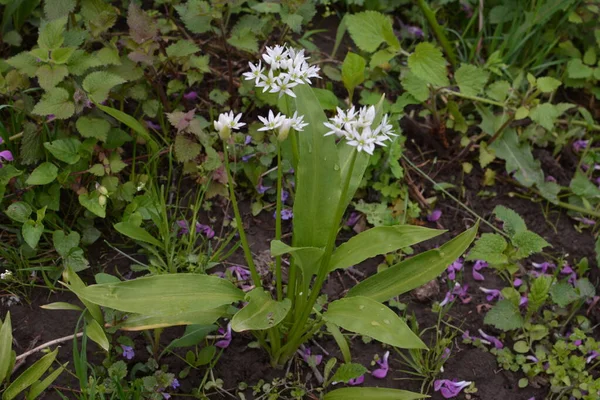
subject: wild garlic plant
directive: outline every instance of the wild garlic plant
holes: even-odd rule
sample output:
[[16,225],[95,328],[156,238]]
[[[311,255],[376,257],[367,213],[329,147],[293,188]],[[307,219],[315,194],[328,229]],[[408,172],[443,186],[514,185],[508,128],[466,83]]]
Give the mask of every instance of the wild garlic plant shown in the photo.
[[[122,282],[83,286],[76,277],[70,287],[87,305],[100,305],[129,313],[121,328],[135,330],[175,325],[212,324],[220,318],[229,317],[232,332],[250,331],[269,354],[274,367],[284,365],[304,343],[325,327],[336,340],[347,363],[352,361],[348,345],[340,328],[401,348],[427,348],[421,340],[398,314],[382,303],[432,280],[465,251],[475,237],[477,225],[440,247],[403,261],[360,282],[341,298],[320,307],[315,306],[330,272],[360,264],[364,260],[409,246],[440,235],[444,231],[409,225],[379,226],[365,231],[337,246],[338,233],[343,216],[361,181],[375,147],[384,146],[396,136],[389,118],[381,113],[381,105],[341,110],[329,121],[310,85],[310,79],[317,76],[318,69],[308,65],[303,52],[283,46],[268,49],[262,58],[270,68],[266,75],[261,63],[252,66],[245,78],[254,80],[257,87],[286,97],[286,115],[271,110],[259,119],[263,126],[259,129],[276,135],[278,146],[276,224],[275,238],[271,243],[271,254],[275,259],[276,293],[265,290],[261,276],[255,265],[236,198],[229,153],[233,145],[232,131],[241,131],[246,124],[241,114],[222,113],[214,123],[214,129],[222,141],[229,191],[240,239],[254,288],[246,293],[227,280],[208,275],[184,274],[153,276]],[[283,243],[281,230],[282,188],[282,145],[287,139],[292,142],[295,176],[292,237],[290,243]],[[288,281],[283,280],[282,258],[289,254]],[[231,316],[230,305],[247,303]]]

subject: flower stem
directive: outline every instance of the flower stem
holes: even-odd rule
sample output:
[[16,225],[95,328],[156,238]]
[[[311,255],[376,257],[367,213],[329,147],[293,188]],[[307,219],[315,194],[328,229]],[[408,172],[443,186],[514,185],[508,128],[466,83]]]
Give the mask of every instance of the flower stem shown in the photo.
[[[296,171],[299,159],[299,154],[297,138],[297,134],[294,129],[289,133],[292,149],[292,166]],[[289,100],[289,96],[285,95],[286,109],[286,113],[289,114],[288,117],[291,117],[293,113],[292,112]]]
[[230,168],[228,148],[226,141],[223,141],[224,155],[230,197],[234,211],[238,233],[239,233],[246,261],[250,270],[253,283],[256,287],[262,287],[261,279],[257,272],[256,267],[253,261],[252,254],[247,239],[243,226],[243,222],[239,210],[233,186],[235,185],[231,173]]
[[448,59],[455,69],[458,65],[458,61],[454,52],[454,50],[450,42],[444,32],[442,27],[439,24],[436,19],[435,14],[431,9],[425,0],[417,0],[417,5],[421,10],[427,20],[437,39],[439,43],[444,50]]
[[[277,140],[277,190],[276,194],[277,198],[276,201],[276,228],[275,238],[277,241],[281,241],[282,231],[282,218],[281,214],[282,208],[282,182],[281,147],[279,140]],[[275,272],[276,280],[277,300],[281,301],[283,297],[282,280],[282,263],[281,254],[276,257],[276,267]]]

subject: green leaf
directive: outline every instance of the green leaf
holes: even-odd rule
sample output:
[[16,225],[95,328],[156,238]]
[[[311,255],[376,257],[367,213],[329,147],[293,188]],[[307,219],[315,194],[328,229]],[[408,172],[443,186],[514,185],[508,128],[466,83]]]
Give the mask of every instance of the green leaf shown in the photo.
[[324,319],[352,332],[371,337],[383,343],[402,348],[411,348],[426,349],[427,347],[422,341],[395,312],[381,303],[371,298],[359,296],[347,297],[330,303],[328,309],[323,315]]
[[80,235],[76,231],[72,231],[67,235],[61,230],[57,230],[53,232],[53,244],[56,250],[61,257],[67,257],[71,250],[79,246],[80,240]]
[[205,310],[197,310],[178,312],[168,311],[150,315],[129,314],[127,320],[117,325],[118,329],[129,331],[141,331],[151,329],[163,328],[172,326],[191,325],[205,325],[214,324],[220,318],[227,315],[229,306],[227,305]]
[[365,71],[366,63],[363,57],[352,52],[348,52],[346,56],[342,65],[342,80],[345,87],[350,94],[352,94],[357,86],[363,83],[365,79]]
[[413,74],[424,81],[435,86],[442,87],[449,86],[448,73],[446,67],[446,61],[443,56],[441,51],[432,44],[427,42],[424,42],[417,45],[414,52],[408,57],[408,66]]
[[75,106],[68,91],[62,88],[54,87],[46,92],[35,106],[31,113],[43,116],[53,115],[57,119],[65,119],[71,117],[75,111]]
[[258,53],[258,39],[254,33],[249,29],[239,29],[234,32],[227,40],[228,43],[237,48],[251,53]]
[[344,382],[344,383],[361,376],[369,371],[361,364],[355,363],[345,363],[340,365],[332,378],[332,382]]
[[211,6],[207,1],[191,0],[184,5],[176,6],[175,7],[186,27],[188,29],[193,33],[199,34],[207,32],[211,29],[211,23],[212,19]]
[[477,96],[483,89],[488,80],[488,73],[480,67],[468,64],[462,64],[458,70],[456,71],[454,76],[461,92],[470,96]]
[[53,164],[49,162],[44,162],[37,167],[31,174],[26,181],[26,184],[31,185],[44,185],[50,183],[55,180],[58,174],[58,168]]
[[554,123],[560,114],[556,106],[552,104],[548,103],[542,103],[532,108],[529,114],[530,118],[548,131],[552,131],[554,127]]
[[[72,291],[77,295],[77,292],[85,288],[85,284],[77,274],[71,269],[67,266],[63,273],[63,277],[68,284]],[[104,325],[104,317],[102,312],[99,306],[86,300],[78,295],[79,300],[83,303],[90,314],[101,326]]]
[[106,215],[106,205],[100,205],[99,196],[99,192],[95,191],[89,194],[82,194],[78,196],[79,203],[89,211],[94,214],[104,219]]
[[500,300],[486,315],[484,319],[484,323],[495,327],[503,331],[508,331],[520,328],[523,326],[523,320],[518,307],[508,300]]
[[553,92],[557,89],[562,85],[562,82],[552,77],[542,77],[537,79],[537,88],[544,93],[549,93]]
[[22,201],[18,201],[9,205],[6,210],[6,215],[13,220],[21,223],[25,223],[29,218],[33,210],[30,205]]
[[126,125],[141,136],[147,143],[149,147],[151,152],[154,153],[158,151],[158,146],[154,139],[150,135],[144,126],[137,120],[131,116],[119,110],[106,106],[99,104],[95,104],[99,109],[108,114],[122,123]]
[[524,354],[529,352],[530,348],[526,341],[521,340],[514,343],[513,348],[517,353],[519,353]]
[[576,79],[587,79],[593,76],[593,69],[583,63],[581,59],[573,58],[567,64],[567,74],[569,78]]
[[71,165],[77,163],[81,158],[78,152],[81,146],[81,142],[74,138],[67,138],[44,143],[44,147],[57,159]]
[[194,43],[190,41],[186,40],[178,40],[177,42],[167,47],[166,50],[167,56],[171,58],[182,57],[186,57],[194,54],[200,51],[200,48]]
[[63,17],[67,17],[69,13],[73,12],[75,9],[77,1],[75,0],[55,0],[51,1],[44,1],[44,14],[48,20],[52,20]]
[[101,141],[106,141],[108,137],[108,133],[111,127],[109,122],[105,119],[99,118],[87,117],[83,116],[78,119],[76,123],[76,127],[80,134],[85,138],[95,138]]
[[76,305],[70,303],[62,302],[53,302],[55,303],[51,303],[40,306],[41,308],[49,310],[65,310],[78,311],[80,312],[84,310],[80,307]]
[[347,339],[345,337],[341,332],[338,326],[332,323],[326,323],[327,330],[329,331],[335,340],[346,363],[350,363],[352,359],[350,350]]
[[26,221],[22,226],[22,234],[25,241],[31,248],[35,249],[44,231],[44,227],[43,223],[34,221],[30,219],[30,220]]
[[44,356],[30,367],[11,383],[11,385],[7,388],[3,394],[2,400],[11,400],[17,397],[22,392],[37,381],[50,367],[56,358],[58,352],[58,348],[52,352]]
[[152,18],[136,4],[132,2],[129,5],[127,17],[127,21],[132,39],[137,43],[141,44],[153,38],[157,32],[157,28]]
[[517,233],[512,239],[513,245],[518,248],[517,256],[521,258],[527,257],[533,254],[541,252],[545,247],[550,246],[550,244],[540,236],[534,232],[528,231]]
[[287,298],[280,302],[273,300],[270,294],[266,292],[261,288],[256,288],[247,293],[245,299],[248,303],[245,307],[236,313],[231,320],[231,327],[234,331],[239,332],[250,330],[264,330],[269,329],[279,324],[286,316],[291,308],[291,300]]
[[475,245],[470,251],[466,260],[482,260],[494,265],[504,264],[508,262],[507,256],[503,254],[509,244],[506,241],[501,235],[497,234],[486,233],[481,235],[480,239],[476,241]]
[[53,383],[64,370],[66,368],[63,366],[61,366],[58,368],[41,381],[38,381],[31,385],[29,392],[27,393],[26,400],[32,400],[36,398],[41,394],[45,392],[48,387]]
[[87,28],[95,38],[112,27],[115,23],[117,19],[117,11],[112,5],[101,0],[81,0],[81,8],[80,12]]
[[573,178],[570,183],[570,188],[574,194],[581,197],[589,199],[595,199],[600,198],[600,189],[594,184],[590,181],[586,175],[579,170],[577,170]]
[[10,312],[7,312],[5,319],[3,322],[0,319],[0,382],[4,382],[5,378],[9,377],[12,372],[10,369],[13,362],[12,345],[12,327],[11,323]]
[[384,42],[394,49],[400,49],[400,44],[393,30],[392,23],[390,17],[376,11],[366,11],[352,15],[345,16],[347,27],[351,37],[359,48],[364,51],[371,53],[375,52],[379,47]]
[[164,315],[209,310],[243,300],[244,296],[243,292],[228,281],[214,276],[184,273],[144,277],[118,283],[94,285],[77,288],[70,286],[73,291],[80,297],[91,303],[121,311],[147,315]]
[[432,280],[442,273],[452,263],[465,252],[475,237],[478,228],[478,224],[436,249],[430,250],[403,261],[368,278],[355,286],[348,292],[348,296],[364,296],[379,301],[385,301],[416,288]]
[[68,68],[63,65],[44,65],[39,67],[36,73],[40,87],[46,90],[49,90],[55,87],[68,75]]
[[486,92],[487,95],[494,100],[501,102],[504,102],[510,92],[511,88],[510,83],[504,80],[499,80],[490,84]]
[[31,123],[25,123],[23,126],[23,137],[22,135],[19,155],[23,164],[30,165],[36,164],[40,161],[45,158],[45,154],[43,144],[43,138],[41,129],[38,130],[35,124]]
[[114,228],[120,233],[126,236],[135,240],[144,242],[149,243],[158,247],[162,247],[164,243],[162,243],[151,234],[143,228],[134,224],[130,222],[121,222],[114,224]]
[[125,79],[105,71],[96,71],[87,75],[82,84],[83,89],[87,92],[92,101],[99,103],[104,102],[108,97],[109,92],[112,88],[125,82]]
[[443,234],[446,231],[432,229],[411,225],[396,225],[394,226],[385,226],[372,228],[355,236],[337,248],[331,257],[330,266],[330,271],[340,268],[347,268],[351,266],[360,264],[364,260],[380,255],[389,253],[405,247],[410,246]]
[[505,168],[508,173],[514,173],[515,178],[524,186],[529,187],[537,183],[544,181],[544,177],[538,160],[535,160],[532,154],[531,149],[528,143],[520,143],[515,130],[511,128],[504,131],[501,137],[489,147],[495,151],[497,157],[505,160]]
[[313,91],[319,102],[321,106],[324,110],[335,110],[338,105],[339,105],[339,101],[336,95],[330,90],[317,88],[313,88]]
[[324,400],[366,400],[364,399],[373,400],[414,400],[427,398],[427,395],[415,393],[398,389],[362,387],[355,387],[349,388],[350,387],[333,390],[324,395]]
[[514,211],[506,207],[499,205],[494,208],[493,212],[503,223],[503,230],[512,238],[515,234],[527,231],[527,228],[525,223],[521,216]]
[[559,282],[552,286],[549,292],[552,298],[553,302],[557,304],[560,307],[565,307],[575,301],[579,299],[579,296],[575,289],[567,282]]
[[420,102],[424,102],[429,98],[430,92],[426,81],[420,78],[412,72],[408,71],[402,79],[402,85],[405,90],[417,100]]
[[103,349],[108,352],[110,345],[105,333],[103,329],[96,320],[90,319],[87,323],[85,330],[86,333],[89,338],[96,343]]
[[161,354],[161,356],[171,349],[175,348],[188,347],[194,346],[198,344],[210,333],[217,330],[217,325],[187,325],[182,336],[170,342],[165,348]]
[[67,21],[67,17],[63,17],[48,22],[42,23],[39,31],[38,42],[38,46],[42,49],[50,51],[60,48],[64,41],[64,37],[63,35]]
[[554,280],[553,276],[541,275],[534,280],[531,284],[529,296],[528,307],[528,313],[532,314],[538,311],[545,303],[548,297],[551,286]]

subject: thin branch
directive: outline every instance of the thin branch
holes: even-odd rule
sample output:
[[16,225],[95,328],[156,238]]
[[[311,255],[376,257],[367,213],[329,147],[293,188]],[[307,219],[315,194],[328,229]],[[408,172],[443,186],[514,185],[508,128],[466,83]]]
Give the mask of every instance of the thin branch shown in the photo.
[[75,337],[79,338],[79,337],[83,336],[83,332],[78,333],[70,335],[50,341],[34,348],[34,349],[28,351],[16,357],[16,362],[21,361],[19,360],[24,359],[30,355],[49,347],[54,345],[66,342],[75,338]]

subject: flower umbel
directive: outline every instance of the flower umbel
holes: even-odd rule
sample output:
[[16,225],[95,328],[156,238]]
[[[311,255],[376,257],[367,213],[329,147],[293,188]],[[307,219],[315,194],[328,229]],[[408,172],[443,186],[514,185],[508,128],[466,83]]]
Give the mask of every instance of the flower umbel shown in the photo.
[[247,124],[239,122],[243,114],[239,113],[235,116],[232,110],[228,113],[223,113],[219,115],[218,120],[214,121],[214,127],[217,132],[222,140],[226,140],[230,138],[232,130],[239,130],[243,126]]

